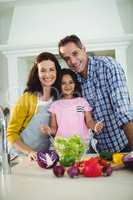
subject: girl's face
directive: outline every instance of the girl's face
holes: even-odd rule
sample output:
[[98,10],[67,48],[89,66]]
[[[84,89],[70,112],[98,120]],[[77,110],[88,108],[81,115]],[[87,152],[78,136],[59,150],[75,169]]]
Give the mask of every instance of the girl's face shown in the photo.
[[75,88],[75,84],[72,78],[69,74],[65,74],[67,75],[63,75],[61,83],[61,91],[64,98],[72,98],[73,96],[73,95]]
[[50,87],[55,83],[56,79],[56,70],[55,63],[53,61],[49,60],[45,60],[41,62],[38,64],[38,73],[39,79],[41,83],[42,86],[45,87]]

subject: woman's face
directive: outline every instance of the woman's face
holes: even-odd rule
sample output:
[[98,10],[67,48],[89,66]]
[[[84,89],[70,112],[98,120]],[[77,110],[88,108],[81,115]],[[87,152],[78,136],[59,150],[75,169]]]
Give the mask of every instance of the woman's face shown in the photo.
[[73,95],[75,88],[75,84],[72,78],[69,74],[65,74],[67,75],[63,75],[61,83],[61,91],[63,96],[67,98],[72,98],[73,96]]
[[55,63],[53,61],[49,60],[45,60],[41,62],[38,64],[38,73],[39,79],[41,83],[42,86],[45,87],[49,87],[53,85],[55,83],[56,79],[56,70]]

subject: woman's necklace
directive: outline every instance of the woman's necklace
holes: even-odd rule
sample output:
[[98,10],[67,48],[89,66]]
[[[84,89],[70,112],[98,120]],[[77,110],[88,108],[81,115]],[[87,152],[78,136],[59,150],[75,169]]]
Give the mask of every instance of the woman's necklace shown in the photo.
[[44,95],[39,95],[39,99],[42,101],[47,101],[51,98],[48,94],[48,96]]
[[41,93],[39,93],[39,99],[42,101],[48,101],[51,97],[51,89],[49,88],[45,88],[44,86],[43,90],[43,94]]

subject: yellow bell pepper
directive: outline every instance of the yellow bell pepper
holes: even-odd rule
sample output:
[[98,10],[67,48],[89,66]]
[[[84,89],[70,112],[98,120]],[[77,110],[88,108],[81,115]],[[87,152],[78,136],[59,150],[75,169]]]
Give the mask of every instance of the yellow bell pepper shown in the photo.
[[113,153],[112,159],[113,163],[117,164],[120,165],[118,164],[123,164],[123,163],[122,159],[124,155],[123,153]]

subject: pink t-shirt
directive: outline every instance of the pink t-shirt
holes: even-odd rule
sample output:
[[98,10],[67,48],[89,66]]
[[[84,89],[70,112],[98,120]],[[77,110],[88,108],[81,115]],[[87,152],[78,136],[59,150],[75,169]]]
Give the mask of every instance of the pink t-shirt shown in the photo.
[[56,114],[57,123],[58,125],[58,129],[56,135],[57,136],[61,136],[68,137],[75,134],[79,134],[85,141],[88,139],[89,132],[87,127],[85,123],[84,114],[85,111],[90,112],[92,109],[88,103],[85,99],[81,97],[76,97],[78,98],[68,99],[64,99],[58,100],[52,103],[49,109],[50,112]]

